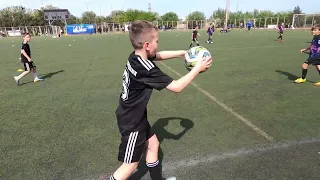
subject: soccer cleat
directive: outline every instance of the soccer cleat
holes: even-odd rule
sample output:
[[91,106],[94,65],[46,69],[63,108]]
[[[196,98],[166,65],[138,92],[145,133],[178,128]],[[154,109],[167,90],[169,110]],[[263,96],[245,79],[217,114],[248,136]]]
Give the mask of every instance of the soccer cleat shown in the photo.
[[305,79],[299,78],[296,80],[295,79],[295,83],[302,83],[306,82],[306,77]]
[[318,83],[314,83],[314,86],[320,86],[320,82],[316,82]]
[[19,86],[20,85],[19,80],[18,78],[17,80],[17,76],[14,76],[14,79],[17,85]]
[[43,81],[44,79],[39,78],[35,78],[34,81],[35,82]]

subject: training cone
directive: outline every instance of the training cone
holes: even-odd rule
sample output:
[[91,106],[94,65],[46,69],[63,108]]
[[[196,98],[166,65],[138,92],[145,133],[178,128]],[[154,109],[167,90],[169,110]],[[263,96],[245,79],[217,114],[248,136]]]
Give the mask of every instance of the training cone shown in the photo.
[[23,72],[23,69],[18,69],[17,72]]

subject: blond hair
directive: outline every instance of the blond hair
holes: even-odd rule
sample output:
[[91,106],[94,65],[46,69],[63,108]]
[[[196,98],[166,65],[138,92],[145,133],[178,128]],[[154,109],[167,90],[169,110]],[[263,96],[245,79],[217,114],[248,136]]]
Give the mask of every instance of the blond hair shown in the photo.
[[134,49],[139,49],[143,48],[144,43],[151,40],[153,38],[151,34],[154,31],[158,31],[158,28],[150,22],[143,20],[138,20],[134,22],[133,22],[130,28],[129,33],[131,43]]

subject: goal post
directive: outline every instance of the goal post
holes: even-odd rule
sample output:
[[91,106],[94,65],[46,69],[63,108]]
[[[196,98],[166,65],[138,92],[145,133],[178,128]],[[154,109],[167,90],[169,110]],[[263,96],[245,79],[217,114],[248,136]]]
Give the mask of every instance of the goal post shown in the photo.
[[294,14],[293,16],[292,23],[292,27],[297,28],[309,28],[316,24],[319,24],[320,22],[320,13],[316,14],[317,13],[313,14]]

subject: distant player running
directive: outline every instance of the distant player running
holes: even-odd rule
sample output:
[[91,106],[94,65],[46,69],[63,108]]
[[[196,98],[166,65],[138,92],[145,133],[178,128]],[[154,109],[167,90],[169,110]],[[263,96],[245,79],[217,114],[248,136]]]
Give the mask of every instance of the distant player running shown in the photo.
[[[316,67],[320,75],[320,24],[318,24],[312,27],[312,33],[314,37],[311,43],[311,46],[305,49],[301,49],[300,52],[302,53],[308,50],[310,50],[309,58],[302,64],[302,77],[294,81],[297,83],[302,83],[306,82],[306,78],[308,66],[311,65],[316,65]],[[318,82],[313,85],[317,86],[320,86],[320,82]]]
[[207,31],[209,38],[208,36],[208,41],[205,43],[209,43],[212,44],[213,42],[212,41],[212,37],[214,33],[214,25],[211,25],[211,23]]
[[279,30],[279,34],[280,34],[278,38],[278,41],[280,39],[283,43],[283,37],[284,29],[284,25],[282,22],[282,24],[278,26]]
[[193,45],[194,41],[197,45],[198,47],[199,45],[199,43],[197,38],[199,34],[200,38],[201,36],[198,32],[198,26],[196,26],[193,31],[192,34],[192,41],[189,47],[189,49],[193,47]]
[[24,40],[22,44],[21,51],[21,62],[23,63],[25,71],[18,76],[15,76],[14,79],[16,81],[17,85],[20,85],[20,79],[30,73],[31,69],[33,74],[34,80],[34,82],[42,81],[44,79],[40,79],[37,74],[36,69],[36,67],[34,63],[31,59],[31,52],[29,44],[30,40],[31,42],[31,37],[29,33],[25,33],[27,34],[24,34],[23,39]]
[[250,32],[253,25],[251,21],[249,20],[247,23],[248,32],[249,30]]

